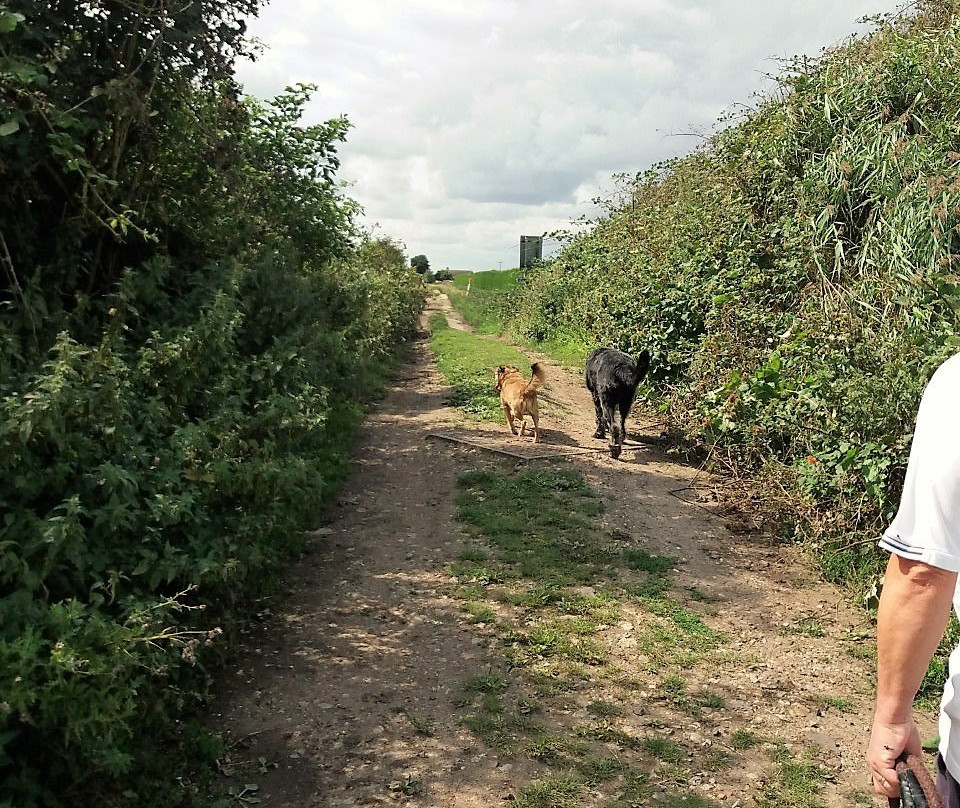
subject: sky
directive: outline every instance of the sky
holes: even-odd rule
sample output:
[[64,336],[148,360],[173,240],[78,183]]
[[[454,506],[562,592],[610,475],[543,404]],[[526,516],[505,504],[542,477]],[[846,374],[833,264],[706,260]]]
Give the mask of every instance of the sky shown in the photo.
[[432,269],[505,269],[518,266],[520,236],[544,236],[543,258],[552,256],[563,243],[551,234],[581,228],[603,210],[595,201],[615,199],[617,174],[636,174],[667,158],[690,153],[719,128],[722,115],[747,111],[773,91],[786,58],[819,53],[873,27],[860,18],[899,10],[903,4],[889,0],[615,0],[532,2],[528,0],[326,0],[272,0],[248,26],[248,33],[263,45],[257,61],[238,63],[237,77],[247,94],[266,100],[299,82],[318,85],[303,115],[307,126],[345,114],[353,126],[339,149],[344,194],[363,206],[362,226],[376,237],[389,237],[403,245],[408,258],[425,254]]

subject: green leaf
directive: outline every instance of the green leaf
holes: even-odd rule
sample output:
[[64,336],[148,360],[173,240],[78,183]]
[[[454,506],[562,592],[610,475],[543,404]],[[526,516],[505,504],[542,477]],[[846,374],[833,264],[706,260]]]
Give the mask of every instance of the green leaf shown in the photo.
[[0,34],[10,33],[16,28],[18,24],[24,22],[26,18],[23,14],[15,12],[3,11],[0,14]]
[[20,122],[15,119],[11,119],[0,125],[0,137],[3,137],[11,135],[18,131],[20,127]]

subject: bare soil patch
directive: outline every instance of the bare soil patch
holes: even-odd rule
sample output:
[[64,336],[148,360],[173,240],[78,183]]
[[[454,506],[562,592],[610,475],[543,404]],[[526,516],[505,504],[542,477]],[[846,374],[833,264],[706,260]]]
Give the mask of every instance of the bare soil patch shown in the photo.
[[[464,622],[461,604],[451,597],[449,565],[463,545],[465,534],[454,518],[457,475],[489,455],[488,446],[527,452],[533,446],[510,436],[505,425],[468,423],[444,402],[449,393],[434,369],[425,331],[413,342],[409,362],[395,374],[387,396],[368,417],[356,446],[355,469],[326,525],[316,531],[313,550],[289,570],[285,595],[270,606],[263,631],[253,638],[215,705],[216,723],[232,744],[221,769],[237,795],[256,797],[264,806],[369,806],[403,802],[426,808],[481,808],[512,799],[528,769],[522,762],[500,760],[467,728],[454,704],[466,678],[497,664],[498,637]],[[866,618],[839,590],[822,582],[796,550],[753,530],[716,494],[718,481],[667,456],[659,447],[660,426],[654,419],[632,418],[627,427],[631,438],[619,462],[608,458],[604,442],[593,439],[593,407],[581,379],[539,355],[531,358],[548,364],[549,377],[541,402],[544,450],[563,450],[603,499],[605,527],[628,537],[646,552],[677,558],[674,582],[702,596],[698,607],[704,621],[726,637],[724,659],[688,672],[688,688],[702,687],[723,697],[723,708],[680,722],[664,705],[655,676],[623,705],[638,727],[651,722],[692,749],[730,752],[734,765],[703,771],[693,762],[688,789],[722,806],[750,806],[774,765],[762,750],[735,751],[732,739],[737,729],[780,739],[790,749],[814,749],[834,776],[820,797],[827,807],[881,804],[868,795],[863,757],[871,718],[873,630]],[[637,618],[627,612],[602,633],[622,672],[636,664]],[[446,297],[433,297],[430,310],[450,310]]]

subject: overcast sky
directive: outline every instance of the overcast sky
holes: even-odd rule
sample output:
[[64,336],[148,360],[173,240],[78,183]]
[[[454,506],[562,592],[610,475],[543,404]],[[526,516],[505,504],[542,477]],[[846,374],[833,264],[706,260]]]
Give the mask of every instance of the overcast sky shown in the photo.
[[[271,0],[248,30],[265,47],[258,61],[238,65],[238,77],[248,94],[269,99],[297,81],[319,85],[307,109],[306,124],[345,114],[353,126],[341,151],[340,180],[350,184],[345,193],[363,206],[365,227],[404,243],[408,257],[426,254],[432,269],[494,269],[518,266],[520,237],[570,229],[574,220],[597,215],[593,200],[611,194],[614,173],[642,171],[658,161],[689,152],[716,128],[720,115],[740,105],[755,105],[758,93],[767,92],[784,56],[814,55],[869,27],[857,24],[860,17],[897,10],[902,3],[886,0],[619,0],[533,2],[521,0],[403,0]],[[556,242],[545,241],[545,257]]]

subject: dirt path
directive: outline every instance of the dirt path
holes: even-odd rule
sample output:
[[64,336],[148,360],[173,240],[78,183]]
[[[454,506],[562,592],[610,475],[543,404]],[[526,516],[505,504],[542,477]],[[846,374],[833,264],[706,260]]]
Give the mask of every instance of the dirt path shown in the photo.
[[[354,469],[328,525],[318,530],[315,550],[289,571],[288,596],[275,606],[269,629],[253,642],[214,710],[232,746],[223,768],[241,805],[248,796],[271,808],[381,805],[404,800],[425,808],[480,808],[514,797],[521,767],[496,758],[464,725],[453,704],[466,677],[490,664],[497,653],[497,638],[468,625],[451,593],[447,564],[456,558],[464,537],[454,518],[455,478],[486,452],[427,435],[452,432],[507,447],[503,425],[467,426],[444,402],[446,391],[432,364],[425,333],[420,335],[382,402],[369,417],[359,438]],[[779,738],[790,751],[813,750],[834,775],[821,797],[828,808],[870,804],[862,761],[869,724],[873,635],[862,614],[847,604],[841,592],[821,583],[794,552],[719,514],[708,481],[695,470],[673,461],[656,449],[657,423],[634,419],[630,433],[637,438],[617,463],[593,437],[593,409],[580,378],[549,363],[550,379],[542,399],[545,447],[563,447],[605,502],[604,525],[629,536],[645,551],[679,558],[674,581],[703,595],[703,620],[726,636],[725,656],[717,663],[689,672],[690,683],[723,695],[724,707],[706,720],[693,719],[664,729],[690,748],[729,751],[735,730]],[[771,768],[770,756],[758,751],[721,770],[694,770],[686,787],[719,806],[754,806],[758,784]],[[604,640],[627,670],[636,656],[636,625],[627,617],[606,628]],[[639,690],[631,710],[637,724],[655,720],[657,694]],[[446,297],[433,297],[431,308],[450,311]]]

